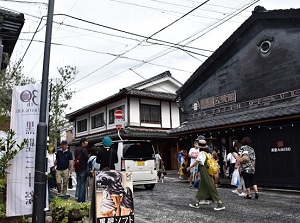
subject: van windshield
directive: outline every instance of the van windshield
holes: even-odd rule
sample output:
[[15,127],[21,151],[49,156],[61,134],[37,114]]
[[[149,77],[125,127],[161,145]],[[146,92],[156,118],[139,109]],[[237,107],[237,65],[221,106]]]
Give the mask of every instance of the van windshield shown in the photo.
[[124,142],[123,147],[123,158],[151,158],[151,160],[154,156],[154,151],[151,143],[149,142]]

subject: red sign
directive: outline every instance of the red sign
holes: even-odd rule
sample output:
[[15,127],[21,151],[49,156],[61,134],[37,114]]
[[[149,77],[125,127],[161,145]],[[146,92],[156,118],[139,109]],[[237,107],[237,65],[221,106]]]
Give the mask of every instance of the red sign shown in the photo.
[[117,132],[118,131],[120,131],[122,127],[122,125],[118,125],[120,124],[116,125]]
[[114,113],[115,119],[122,119],[123,118],[123,114],[122,110],[116,110]]

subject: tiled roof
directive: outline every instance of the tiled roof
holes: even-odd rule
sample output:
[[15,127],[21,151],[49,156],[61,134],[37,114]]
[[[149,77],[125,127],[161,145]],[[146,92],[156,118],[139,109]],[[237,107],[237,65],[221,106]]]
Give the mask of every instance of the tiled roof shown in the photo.
[[69,119],[73,119],[71,118],[79,116],[81,115],[98,108],[104,105],[108,104],[113,101],[124,98],[128,96],[133,96],[148,97],[154,99],[166,100],[171,101],[175,100],[176,96],[176,94],[170,93],[160,92],[145,90],[130,89],[130,90],[123,88],[119,92],[108,97],[102,100],[96,102],[92,104],[86,106],[71,113],[66,116]]
[[[0,15],[1,19],[0,24],[0,39],[2,40],[1,45],[3,45],[3,53],[7,53],[10,57],[12,53],[18,39],[24,23],[25,22],[23,13],[18,13],[8,10],[0,8]],[[5,69],[7,67],[7,63],[3,60],[1,64],[1,69]]]
[[176,98],[176,94],[171,93],[159,92],[155,91],[143,90],[131,89],[126,92],[126,95],[129,95],[142,96],[154,98],[161,99],[170,100],[174,100]]
[[126,87],[122,89],[117,93],[110,96],[104,99],[88,105],[71,113],[66,115],[67,118],[71,120],[75,117],[82,115],[88,112],[115,101],[124,98],[129,95],[132,96],[139,96],[148,98],[172,101],[176,99],[176,94],[156,91],[151,91],[144,89],[140,90],[136,88],[138,87],[147,84],[165,77],[171,77],[171,72],[167,71],[163,73],[155,76],[144,81],[138,83],[131,86]]
[[291,116],[295,116],[295,115],[300,117],[300,101],[293,103],[282,103],[279,105],[263,108],[256,109],[254,110],[250,110],[234,113],[227,115],[220,115],[216,117],[211,116],[196,120],[195,121],[191,120],[186,122],[177,128],[171,129],[171,134],[189,132],[196,130],[203,130],[213,128],[230,126],[235,125],[239,125],[243,123],[245,124],[250,122],[267,120],[271,120],[275,118],[282,118]]
[[130,86],[126,87],[126,89],[136,88],[140,88],[138,87],[145,85],[149,83],[151,83],[157,80],[159,80],[165,77],[171,77],[171,75],[170,71],[166,71],[160,74],[145,80],[137,83]]
[[[170,130],[166,129],[150,129],[137,127],[133,127],[131,128],[121,129],[120,134],[123,140],[124,139],[153,139],[160,138],[158,139],[167,138],[172,138],[169,133],[170,133]],[[116,129],[114,129],[107,132],[98,133],[93,135],[85,136],[91,144],[101,142],[104,136],[109,136],[114,140],[119,139]],[[71,142],[69,142],[69,145],[73,146],[77,146],[79,144],[80,138],[76,138],[78,139],[75,139]]]

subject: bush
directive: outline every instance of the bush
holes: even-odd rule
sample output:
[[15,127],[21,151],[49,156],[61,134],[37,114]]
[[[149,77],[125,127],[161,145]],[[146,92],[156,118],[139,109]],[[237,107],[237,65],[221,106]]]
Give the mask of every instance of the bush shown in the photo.
[[69,222],[69,216],[70,218],[72,214],[74,218],[82,218],[82,220],[89,217],[90,202],[86,202],[80,203],[74,200],[62,199],[58,197],[56,197],[51,201],[50,206],[50,210],[52,211],[53,223],[65,223]]

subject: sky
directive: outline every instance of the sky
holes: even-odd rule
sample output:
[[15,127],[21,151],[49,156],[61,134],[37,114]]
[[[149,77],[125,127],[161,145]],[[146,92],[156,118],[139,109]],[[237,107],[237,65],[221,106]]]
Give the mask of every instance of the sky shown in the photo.
[[[49,72],[49,79],[54,81],[59,77],[58,68],[66,66],[77,67],[78,73],[75,77],[66,87],[76,92],[70,102],[66,114],[74,111],[116,93],[123,88],[152,77],[169,70],[173,77],[183,84],[203,62],[250,16],[255,6],[259,5],[264,7],[268,10],[300,8],[300,0],[143,0],[55,0],[54,9]],[[48,0],[0,0],[0,7],[25,14],[25,22],[11,59],[12,64],[23,58],[21,65],[23,67],[22,72],[27,76],[33,78],[38,82],[42,80],[44,48]]]

